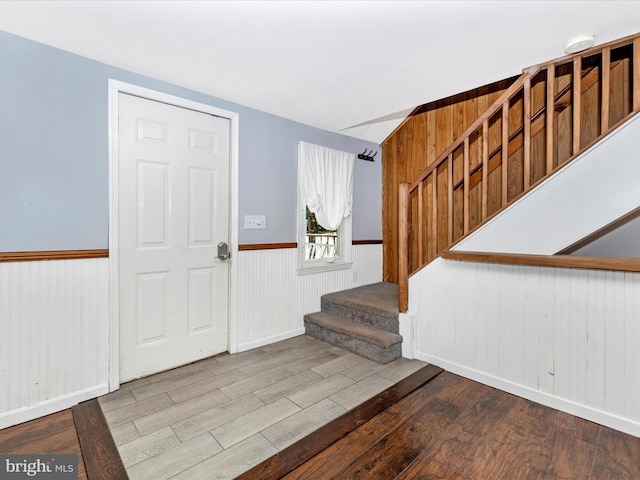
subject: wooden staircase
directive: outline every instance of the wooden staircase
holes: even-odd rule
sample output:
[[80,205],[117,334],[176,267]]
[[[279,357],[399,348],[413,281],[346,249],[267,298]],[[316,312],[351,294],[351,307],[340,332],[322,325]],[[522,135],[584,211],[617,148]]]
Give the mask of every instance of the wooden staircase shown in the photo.
[[[383,197],[384,248],[385,262],[397,254],[397,287],[393,276],[385,272],[385,282],[329,294],[322,297],[320,312],[305,315],[305,333],[380,363],[387,363],[401,356],[402,338],[399,334],[398,315],[408,310],[408,276],[417,271],[572,161],[640,111],[640,33],[579,53],[525,69],[520,77],[511,82],[500,82],[502,90],[494,101],[449,145],[410,182],[400,181],[396,185],[397,236],[389,235],[395,224],[384,217],[394,210]],[[409,161],[425,151],[426,135],[408,128],[401,125],[383,144],[383,163],[395,162],[410,171]],[[423,120],[415,123],[437,130],[438,126]],[[428,110],[423,106],[416,109],[412,115],[422,115]],[[394,146],[393,154],[389,154],[389,144]]]
[[[399,182],[397,202],[397,239],[390,234],[385,241],[385,256],[397,254],[397,278],[399,285],[399,312],[406,312],[408,307],[408,279],[410,274],[420,269],[555,173],[640,111],[640,33],[576,54],[525,69],[522,75],[504,90],[494,102],[424,169],[410,182]],[[414,156],[423,149],[420,144],[413,146],[411,142],[424,140],[417,130],[406,131],[406,125],[398,128],[383,144],[383,160],[409,163],[408,152]],[[387,230],[394,223],[386,218],[383,222]],[[390,144],[396,147],[392,153],[384,151]],[[418,115],[424,112],[424,107],[413,112]],[[394,277],[385,272],[385,280]],[[400,131],[403,139],[395,140]]]

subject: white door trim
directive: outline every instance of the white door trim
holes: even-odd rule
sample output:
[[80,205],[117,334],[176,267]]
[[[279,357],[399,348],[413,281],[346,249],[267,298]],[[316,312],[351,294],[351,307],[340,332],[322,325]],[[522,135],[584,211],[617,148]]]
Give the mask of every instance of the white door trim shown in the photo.
[[[238,242],[238,188],[239,156],[239,114],[208,105],[119,81],[108,79],[108,123],[109,145],[109,340],[109,392],[118,389],[120,384],[119,365],[119,308],[118,287],[119,283],[118,260],[118,146],[119,142],[118,125],[119,112],[118,93],[126,93],[176,106],[222,117],[230,120],[230,211],[229,240],[230,250],[236,255]],[[228,349],[230,353],[237,353],[237,323],[236,319],[237,289],[237,268],[234,254],[230,259]]]

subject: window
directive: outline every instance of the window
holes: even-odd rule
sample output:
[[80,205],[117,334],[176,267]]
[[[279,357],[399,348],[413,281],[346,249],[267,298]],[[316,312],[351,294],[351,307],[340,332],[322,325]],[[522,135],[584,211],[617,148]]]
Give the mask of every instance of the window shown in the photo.
[[305,205],[306,226],[305,247],[305,260],[324,259],[339,256],[340,251],[338,243],[338,230],[327,230],[318,223],[314,213]]
[[351,268],[351,209],[353,185],[353,170],[355,155],[299,141],[298,156],[298,240],[299,274]]

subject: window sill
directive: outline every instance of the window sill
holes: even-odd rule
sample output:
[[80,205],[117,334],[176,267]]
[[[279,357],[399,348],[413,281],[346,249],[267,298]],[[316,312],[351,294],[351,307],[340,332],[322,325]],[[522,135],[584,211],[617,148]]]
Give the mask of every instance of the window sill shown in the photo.
[[297,275],[304,275],[318,273],[349,269],[352,267],[352,262],[339,261],[341,262],[320,262],[306,265],[297,269]]

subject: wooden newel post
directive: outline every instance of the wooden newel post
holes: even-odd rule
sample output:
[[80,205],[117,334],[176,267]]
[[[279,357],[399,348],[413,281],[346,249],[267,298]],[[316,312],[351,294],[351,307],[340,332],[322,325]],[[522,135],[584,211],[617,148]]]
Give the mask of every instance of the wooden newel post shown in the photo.
[[403,183],[399,185],[399,198],[398,237],[398,272],[399,294],[399,312],[404,313],[408,311],[408,248],[409,240],[408,236],[409,208],[409,183]]

